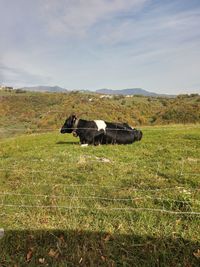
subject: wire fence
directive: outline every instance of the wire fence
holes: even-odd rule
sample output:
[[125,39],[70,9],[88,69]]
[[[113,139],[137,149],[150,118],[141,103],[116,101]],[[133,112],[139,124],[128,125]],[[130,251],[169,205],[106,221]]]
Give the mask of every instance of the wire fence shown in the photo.
[[[36,132],[45,131],[53,132],[57,131],[60,132],[61,128],[64,130],[77,130],[77,128],[75,127],[60,127],[44,128],[40,128],[22,127],[18,128],[0,128],[0,132],[13,131],[32,131]],[[132,131],[137,129],[138,127],[137,125],[137,128],[133,127],[130,127],[128,124],[127,126],[122,123],[121,126],[118,124],[116,124],[116,127],[112,128],[108,127],[107,126],[105,130],[114,131],[119,131],[132,132]],[[80,127],[81,130],[84,130],[97,131],[97,128],[91,127]],[[154,129],[147,126],[145,127],[144,125],[145,130],[148,131],[148,130],[153,131],[158,131],[158,129]],[[169,131],[169,129],[164,127],[163,126],[162,131]],[[170,128],[170,132],[172,130],[181,130],[183,129]],[[187,126],[187,129],[193,129],[194,127],[190,126],[192,127]],[[116,128],[118,127],[124,127],[122,128]]]
[[[114,211],[137,212],[146,212],[159,213],[157,212],[175,215],[193,215],[200,216],[200,211],[192,211],[191,208],[192,203],[196,203],[199,208],[200,201],[196,199],[183,200],[177,199],[159,197],[146,195],[141,197],[117,198],[106,197],[96,196],[80,196],[61,194],[60,195],[56,194],[39,194],[27,193],[5,192],[1,191],[0,196],[6,197],[7,196],[17,197],[21,197],[20,201],[24,202],[24,197],[28,197],[36,199],[38,202],[38,198],[53,199],[57,199],[62,198],[67,199],[71,201],[76,200],[87,200],[92,201],[96,200],[110,202],[108,201],[115,202],[131,202],[144,200],[145,201],[151,200],[155,201],[155,200],[163,202],[174,203],[172,202],[181,204],[187,208],[189,207],[189,210],[173,210],[167,209],[163,207],[162,209],[157,208],[139,207],[130,207],[132,206],[124,207],[111,207],[107,206],[105,207],[96,207],[93,202],[92,208],[87,206],[62,205],[56,204],[57,205],[50,204],[52,205],[25,204],[21,204],[5,203],[5,198],[1,199],[0,207],[9,208],[23,208],[30,209],[34,208],[47,209],[54,209],[77,210],[87,210],[88,212],[93,211]],[[173,188],[160,188],[162,189],[135,190],[140,191],[152,191],[150,192],[157,191],[170,190]],[[172,189],[178,189],[184,192],[188,192],[186,188],[180,187],[176,187]],[[199,191],[200,189],[193,189],[193,191]],[[84,184],[80,186],[85,186]]]
[[80,199],[87,200],[98,200],[117,201],[129,201],[144,200],[148,199],[166,201],[170,202],[183,203],[189,203],[193,202],[200,203],[200,201],[199,201],[195,199],[186,200],[182,200],[166,198],[155,197],[149,196],[131,198],[111,198],[95,196],[86,196],[88,197],[82,196],[75,196],[61,195],[57,195],[51,194],[53,195],[43,194],[35,194],[23,193],[5,192],[0,192],[0,195],[5,196],[18,196],[22,197],[26,196],[36,198],[34,197],[53,198],[66,198],[72,200],[76,199],[77,200],[82,200]]
[[[104,188],[110,188],[118,190],[127,188],[132,191],[148,192],[167,191],[173,190],[178,190],[188,192],[188,190],[192,192],[196,192],[200,191],[200,187],[198,188],[189,188],[181,186],[177,186],[162,188],[137,188],[132,185],[128,184],[122,187],[123,186],[107,185],[91,183],[86,183],[82,184],[74,183],[71,184],[63,182],[63,183],[57,182],[59,183],[52,184],[52,186],[73,187],[79,187]],[[31,185],[43,186],[47,186],[50,184],[48,183],[38,181],[32,177]],[[28,169],[24,171],[26,171],[32,173],[43,173],[50,174],[54,173],[53,171],[33,170],[28,170]],[[12,169],[0,169],[0,173],[2,171],[13,171]],[[19,170],[13,170],[20,173],[21,176],[22,174],[20,170]],[[200,175],[200,174],[196,174],[199,175]]]
[[[0,168],[0,172],[9,172],[7,171],[14,172],[18,172],[22,175],[23,175],[22,173],[23,171],[31,173],[39,173],[54,174],[56,175],[57,170],[58,172],[58,165],[57,168],[53,170],[49,171],[45,170],[37,170],[31,169],[33,170],[27,169],[21,169],[5,168]],[[190,172],[184,172],[184,173],[180,171],[177,172],[181,175],[180,176],[186,175],[199,176],[200,176],[200,173]],[[142,174],[142,171],[138,170],[134,170],[134,173]],[[61,163],[61,164],[59,163],[59,165],[62,165],[60,166],[67,164],[65,163]],[[158,174],[155,174],[155,178],[157,178],[156,175]],[[123,163],[123,165],[126,165],[126,163]],[[127,163],[127,165],[130,165],[130,163]],[[101,161],[101,157],[100,160],[101,163],[103,160]],[[110,162],[105,160],[105,161],[110,163]],[[73,162],[76,163],[78,162]]]
[[115,211],[136,212],[154,212],[165,213],[175,215],[193,215],[200,216],[200,212],[188,211],[175,211],[163,209],[143,208],[144,207],[139,208],[135,208],[129,207],[125,208],[117,207],[113,208],[101,207],[93,207],[92,209],[88,207],[80,206],[69,206],[49,205],[27,205],[21,204],[23,205],[11,204],[0,204],[0,207],[20,208],[29,208],[27,209],[33,208],[40,209],[38,208],[45,209],[59,209],[76,210],[99,211]]
[[[24,202],[23,198],[26,197],[32,198],[59,199],[64,198],[70,201],[77,200],[101,201],[112,202],[122,202],[147,201],[149,200],[165,202],[169,203],[171,206],[171,203],[177,203],[188,206],[189,210],[170,210],[163,207],[162,209],[157,208],[139,207],[130,207],[132,206],[124,207],[96,207],[94,206],[91,208],[83,206],[61,205],[58,204],[54,205],[44,205],[20,203],[18,204],[8,203],[4,203],[4,199],[2,199],[2,203],[0,203],[0,207],[9,208],[40,209],[54,209],[75,210],[98,211],[106,211],[104,212],[113,211],[136,212],[143,212],[156,213],[176,215],[190,215],[199,217],[200,211],[195,210],[195,211],[190,210],[192,202],[198,209],[200,201],[194,198],[184,199],[183,200],[170,198],[158,197],[154,194],[157,192],[173,192],[173,191],[181,193],[188,194],[200,192],[200,188],[190,188],[181,186],[177,186],[161,188],[137,188],[133,186],[127,185],[124,186],[106,185],[90,183],[78,184],[55,183],[51,183],[51,187],[72,188],[105,188],[118,190],[127,189],[131,192],[135,192],[137,193],[142,192],[146,193],[145,196],[125,197],[126,198],[114,197],[92,196],[81,196],[61,194],[41,194],[29,193],[7,192],[0,191],[0,196],[4,196],[21,197],[23,202]],[[30,186],[39,186],[43,185],[45,186],[49,186],[49,183],[45,182],[39,182],[29,181]],[[27,169],[25,170],[31,173],[48,173],[52,175],[53,171],[34,170]],[[6,168],[2,168],[0,171],[8,171]],[[154,196],[147,195],[148,192],[153,193]],[[13,172],[13,168],[8,170]]]
[[[56,132],[54,131],[60,132],[61,128],[41,128],[37,129],[31,128],[9,128],[5,129],[0,128],[0,132],[15,131],[19,131],[19,132],[23,131],[28,132],[28,131],[41,132],[41,131],[48,132]],[[128,132],[132,133],[133,131],[137,130],[136,128],[132,128],[131,130],[130,126],[128,129],[125,125],[124,128],[117,128],[117,125],[116,128],[108,128],[106,127],[105,131],[120,132]],[[86,130],[93,131],[97,131],[99,130],[96,128],[82,127],[78,129],[81,130]],[[78,128],[69,127],[67,128],[62,128],[62,130],[76,131],[77,129]],[[100,129],[99,131],[102,130],[104,129]]]
[[[3,127],[2,129],[0,126],[0,132],[9,131],[20,131],[24,130],[43,131],[60,131],[62,127],[61,126],[59,127],[55,125],[56,126],[54,126],[50,128],[33,128],[26,126],[24,127],[8,128]],[[124,123],[117,123],[116,127],[114,128],[107,128],[105,129],[116,131],[132,131],[132,129],[136,129],[134,127],[131,129],[130,129],[125,125],[122,124]],[[156,125],[153,129],[152,126],[144,125],[139,126],[142,127],[146,130],[144,131],[158,131],[158,128]],[[86,130],[97,130],[96,128],[86,127],[81,127],[81,129]],[[171,126],[170,131],[181,131],[184,129],[177,129],[176,127],[172,127]],[[189,129],[194,129],[194,126],[187,125],[183,125],[184,128]],[[63,126],[63,130],[74,130],[78,128],[68,127],[66,128],[64,127]],[[167,127],[164,125],[163,124],[162,129],[162,131],[169,131],[168,127]],[[121,128],[119,129],[115,128],[120,125],[125,128],[126,126],[126,129]],[[200,128],[199,124],[195,125],[195,128]],[[161,130],[161,129],[159,129],[160,132]]]
[[[69,210],[106,211],[114,211],[137,212],[147,212],[168,214],[177,215],[190,215],[199,217],[200,211],[187,211],[162,209],[157,208],[139,207],[99,207],[93,206],[92,208],[84,206],[58,205],[50,205],[26,204],[21,204],[5,203],[3,198],[1,204],[0,202],[0,207],[11,208],[15,209],[16,208],[33,209],[31,208],[42,209],[64,209]],[[183,204],[196,203],[200,204],[200,200],[195,199],[184,200],[167,198],[152,196],[145,195],[144,197],[140,197],[114,198],[98,196],[70,196],[62,194],[58,195],[52,194],[34,194],[28,193],[6,192],[0,192],[0,196],[26,197],[35,198],[63,198],[71,200],[91,200],[89,201],[100,200],[118,202],[127,202],[141,200],[155,200],[171,202],[179,203]],[[153,192],[174,191],[178,190],[183,193],[194,192],[199,192],[200,188],[189,188],[177,186],[162,188],[136,188],[129,185],[124,187],[120,187],[113,185],[106,185],[90,183],[81,184],[77,184],[55,183],[50,186],[75,187],[73,188],[80,187],[101,188],[120,189],[129,188],[129,190],[137,192]],[[51,132],[60,131],[60,128],[58,129],[47,128],[43,129],[36,129],[22,128],[8,129],[0,128],[0,132],[7,131],[35,131],[33,132],[42,131],[47,131]],[[24,170],[30,173],[40,173],[53,174],[55,171],[37,170],[32,170],[26,169]],[[119,131],[127,131],[125,132],[133,131],[133,129],[128,128],[124,125],[125,128],[109,128],[106,130],[116,131],[116,133]],[[184,175],[200,176],[200,173],[188,172],[184,172]],[[9,168],[1,168],[0,171],[17,171],[21,172],[21,170],[17,170]],[[49,185],[49,183],[40,182],[38,183],[33,182],[29,185]],[[180,171],[180,175],[183,175],[183,169],[184,161],[182,161],[182,168]],[[98,129],[90,128],[80,128],[86,130],[92,130],[96,131]],[[64,130],[76,130],[76,128],[61,128]],[[159,169],[159,165],[157,171],[157,174]]]

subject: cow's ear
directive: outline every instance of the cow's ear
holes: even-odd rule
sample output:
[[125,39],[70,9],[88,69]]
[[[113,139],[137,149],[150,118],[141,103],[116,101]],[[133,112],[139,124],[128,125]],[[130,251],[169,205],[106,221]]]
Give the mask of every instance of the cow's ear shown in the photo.
[[77,118],[76,114],[73,114],[72,117],[73,123]]
[[73,124],[76,120],[76,115],[74,113],[71,117],[71,123]]
[[71,113],[71,115],[69,115],[73,118],[77,116],[76,115],[75,113]]

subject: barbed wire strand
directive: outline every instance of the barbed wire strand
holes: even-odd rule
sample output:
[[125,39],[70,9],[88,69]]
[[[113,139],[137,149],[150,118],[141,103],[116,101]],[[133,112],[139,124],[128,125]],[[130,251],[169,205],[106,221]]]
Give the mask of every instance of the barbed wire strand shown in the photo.
[[[64,130],[77,130],[77,128],[75,127],[71,127],[63,128],[62,127],[56,128],[28,128],[19,127],[15,128],[0,128],[0,131],[12,131],[16,130],[19,131],[24,130],[31,131],[58,131],[60,133],[61,128]],[[104,130],[121,131],[128,131],[132,132],[133,130],[137,130],[137,128],[129,126],[131,128],[127,128],[127,126],[122,123],[117,123],[116,127],[119,126],[125,127],[123,128],[107,128]],[[82,127],[78,129],[85,130],[91,130],[95,131],[99,130],[96,128],[86,127]],[[151,130],[149,131],[156,130],[161,130],[159,129],[153,129],[144,127],[145,130]],[[168,128],[162,128],[162,130],[168,130]],[[177,130],[181,130],[183,129],[179,129]],[[191,127],[192,129],[194,128],[192,127]],[[173,129],[176,130],[178,129]],[[199,128],[198,126],[197,128]],[[190,129],[189,127],[188,129]]]
[[[60,131],[61,129],[61,127],[53,129],[54,128],[36,128],[38,129],[30,128],[25,128],[20,127],[16,128],[10,128],[4,129],[6,128],[0,128],[0,131],[12,131],[17,130],[21,131],[22,130],[35,131],[39,130],[38,131],[42,130],[47,131]],[[162,129],[158,128],[156,127],[158,126],[154,126],[156,128],[149,128],[153,126],[150,126],[144,125],[143,124],[143,128],[146,132],[146,130],[152,131],[161,130],[170,130],[166,127],[162,127]],[[120,129],[112,128],[108,128],[108,130],[118,130],[133,131],[130,129]],[[181,129],[171,128],[170,131],[173,130],[177,130],[181,131],[184,129]],[[87,129],[96,130],[98,129],[92,128],[80,128],[83,129]],[[71,129],[73,130],[78,128],[62,128],[65,129]],[[187,127],[187,129],[193,129],[194,127],[190,126],[192,127]],[[200,128],[198,127],[200,126],[196,127],[194,128]],[[123,127],[123,122],[122,125]],[[124,127],[126,127],[125,125]],[[133,129],[135,129],[134,127]]]
[[[58,175],[53,171],[39,170],[35,170],[23,169],[23,171],[32,173],[55,173],[53,174]],[[15,169],[11,168],[0,168],[0,172],[3,171],[1,172],[6,171],[4,172],[8,171],[19,172],[23,175],[21,172],[22,172],[22,170]],[[199,176],[200,174],[200,173],[184,172],[184,176],[186,173],[186,175],[190,175],[191,174],[195,176]],[[136,173],[141,173],[141,171],[135,170],[133,171]],[[102,162],[101,159],[102,158],[99,158],[99,162]],[[129,163],[124,163],[129,165],[131,164]],[[61,163],[61,165],[66,163],[63,163],[65,162]],[[57,171],[58,171],[57,167],[56,170]],[[97,161],[98,163],[98,158]],[[95,159],[94,161],[96,162]]]
[[[40,129],[24,128],[12,128],[4,129],[3,127],[3,130],[9,131],[9,130],[11,131],[18,130],[16,131],[20,130],[18,131],[24,130],[29,131],[33,130],[32,131],[42,130],[51,131],[59,131],[62,129],[60,128],[53,129],[51,128]],[[129,127],[128,129],[122,128],[106,128],[106,130],[117,131],[121,131],[132,132],[132,131],[137,129],[134,128],[130,129]],[[82,127],[78,129],[85,130],[89,130],[98,131],[98,129],[96,128],[86,127]],[[71,128],[61,128],[64,130],[77,130],[77,128],[69,127]],[[2,128],[0,128],[0,131],[2,131]],[[125,125],[124,127],[126,127]]]
[[[172,214],[177,215],[200,215],[200,212],[191,212],[183,211],[177,212],[179,211],[174,211],[162,209],[144,208],[130,208],[132,207],[126,208],[113,208],[97,207],[93,207],[91,210],[92,211],[96,210],[107,211],[137,211],[156,212]],[[77,210],[90,210],[90,209],[91,208],[80,206],[73,206],[75,207],[70,206],[66,206],[48,205],[26,205],[8,204],[0,204],[0,207],[10,207],[17,208],[15,207],[22,208],[40,208],[45,209],[43,208],[52,209],[58,209]]]
[[183,200],[179,200],[167,198],[154,197],[150,196],[141,197],[129,198],[111,198],[95,196],[83,197],[76,196],[58,195],[37,194],[20,193],[6,192],[5,192],[0,192],[0,195],[5,196],[5,195],[12,196],[23,196],[36,197],[55,198],[60,198],[75,199],[79,199],[92,200],[96,199],[98,200],[117,201],[131,201],[147,199],[157,200],[166,201],[170,202],[170,201],[174,202],[183,203],[189,203],[193,201],[196,202],[200,203],[200,201],[196,200],[197,199]]
[[[138,188],[132,187],[129,185],[128,185],[125,187],[116,186],[112,185],[102,185],[89,183],[83,184],[70,184],[60,183],[56,183],[54,184],[50,184],[55,187],[61,186],[68,187],[94,187],[105,188],[122,189],[128,189],[132,191],[150,192],[172,190],[182,190],[182,191],[187,193],[189,191],[200,191],[200,188],[186,188],[181,186],[177,186],[162,188]],[[49,187],[49,183],[36,183],[32,181],[32,183],[31,185],[41,186],[42,185],[48,185]]]

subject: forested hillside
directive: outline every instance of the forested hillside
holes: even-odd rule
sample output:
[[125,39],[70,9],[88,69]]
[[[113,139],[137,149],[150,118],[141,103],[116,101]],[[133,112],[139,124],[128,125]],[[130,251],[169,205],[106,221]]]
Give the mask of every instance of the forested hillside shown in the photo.
[[29,92],[14,90],[10,92],[1,90],[0,93],[0,112],[1,116],[0,120],[1,136],[7,136],[11,134],[23,132],[30,133],[34,132],[58,129],[69,114],[73,112],[79,114],[82,118],[91,119],[102,119],[108,121],[113,121],[126,122],[133,126],[148,125],[156,125],[174,123],[200,123],[200,96],[197,94],[189,95],[181,95],[174,98],[131,96],[132,97],[102,95],[90,93],[73,92],[67,93],[43,93]]

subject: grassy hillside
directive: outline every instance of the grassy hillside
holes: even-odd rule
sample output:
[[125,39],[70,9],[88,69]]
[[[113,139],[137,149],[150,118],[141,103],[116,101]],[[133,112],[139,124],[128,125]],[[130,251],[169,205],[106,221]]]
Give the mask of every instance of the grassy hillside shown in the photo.
[[[61,135],[56,132],[18,136],[1,140],[0,228],[5,228],[5,235],[0,241],[0,266],[138,266],[198,266],[200,262],[198,250],[200,246],[200,216],[192,212],[200,212],[199,175],[200,167],[200,125],[174,125],[168,126],[142,127],[144,135],[143,141],[125,146],[113,145],[83,148],[79,146],[76,139],[68,135]],[[18,125],[30,126],[30,121],[24,122],[24,118],[30,118],[36,127],[43,126],[57,127],[63,116],[73,109],[73,105],[83,102],[78,94],[76,99],[73,95],[27,95],[6,96],[3,103],[9,103],[1,123],[6,124],[6,119],[11,120]],[[104,100],[101,110],[106,119],[117,119],[114,111],[121,99],[117,100]],[[39,121],[40,116],[49,110],[58,110],[63,112],[52,117],[52,124],[49,124],[49,115],[43,115]],[[84,104],[85,109],[97,111],[100,100],[95,98],[94,103]],[[161,107],[161,101],[155,100],[157,107]],[[110,109],[110,114],[105,113],[104,106]],[[136,97],[128,101],[138,101]],[[26,112],[30,112],[30,116],[25,116]],[[147,101],[144,97],[143,105]],[[117,113],[125,116],[123,112]],[[53,119],[57,118],[56,124]]]
[[97,94],[90,94],[73,92],[68,94],[62,93],[40,93],[17,91],[10,92],[4,91],[0,91],[0,132],[2,137],[11,136],[15,133],[28,133],[45,131],[59,129],[68,115],[72,112],[79,113],[84,113],[81,117],[89,119],[103,119],[109,121],[116,121],[127,122],[131,125],[135,126],[146,125],[156,125],[174,123],[200,123],[200,96],[196,95],[186,96],[180,96],[172,99],[149,97],[135,96],[127,98],[123,96],[113,96],[113,98],[102,98]]

